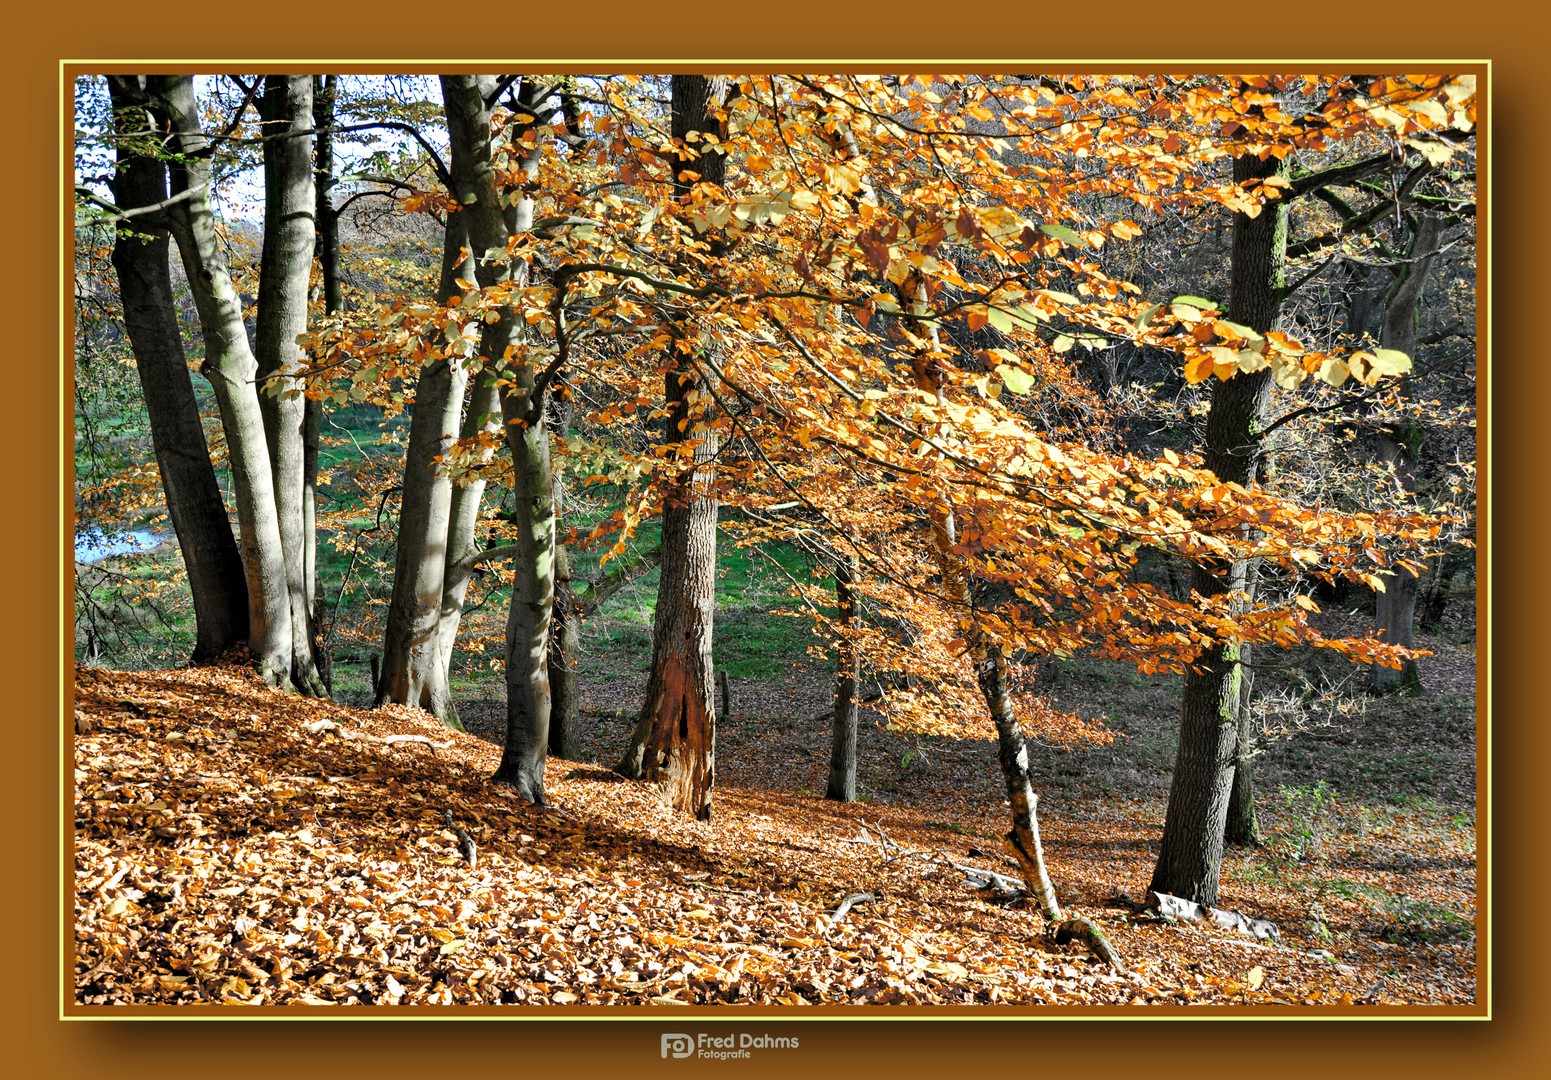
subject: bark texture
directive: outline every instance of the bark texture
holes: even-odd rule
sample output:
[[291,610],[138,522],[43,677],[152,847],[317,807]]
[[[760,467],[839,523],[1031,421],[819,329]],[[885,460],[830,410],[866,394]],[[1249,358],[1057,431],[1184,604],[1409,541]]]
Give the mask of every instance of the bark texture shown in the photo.
[[[1444,228],[1443,218],[1428,214],[1417,218],[1407,264],[1386,305],[1380,345],[1414,355],[1417,342],[1416,327],[1417,309],[1429,273],[1440,251]],[[1419,580],[1411,570],[1401,567],[1381,575],[1386,589],[1375,594],[1375,631],[1382,641],[1411,648],[1415,645],[1414,629]],[[1419,455],[1427,431],[1419,425],[1409,427],[1393,426],[1381,430],[1378,437],[1379,458],[1388,466],[1400,492],[1409,497],[1417,491]],[[1420,693],[1421,681],[1415,661],[1407,658],[1399,669],[1375,665],[1370,668],[1370,687],[1375,693],[1395,692]],[[1403,394],[1409,378],[1402,383]]]
[[269,684],[290,689],[293,649],[290,591],[263,418],[256,386],[257,366],[242,319],[241,305],[218,237],[211,191],[210,146],[201,128],[191,75],[158,76],[151,80],[152,108],[168,129],[170,191],[174,195],[190,193],[168,209],[169,226],[176,239],[200,319],[206,354],[201,370],[210,383],[218,403],[228,447],[248,597],[249,643],[256,671]]
[[[543,766],[547,750],[551,702],[547,669],[548,635],[554,592],[555,522],[548,433],[543,399],[533,367],[524,361],[510,368],[504,358],[507,345],[521,345],[524,326],[511,309],[504,309],[483,330],[480,352],[485,369],[501,375],[500,409],[513,462],[515,577],[508,619],[506,648],[507,732],[502,761],[492,780],[509,785],[531,803],[544,803]],[[493,165],[489,105],[496,83],[490,76],[443,76],[441,81],[447,117],[454,193],[462,205],[479,285],[487,288],[526,268],[520,261],[505,265],[483,258],[485,252],[504,249],[512,236],[531,228],[532,200],[504,198]],[[537,116],[534,88],[525,79],[518,91],[518,102]],[[529,179],[536,174],[539,149],[518,156],[521,169]]]
[[[196,644],[191,658],[197,663],[211,660],[248,637],[247,594],[241,559],[211,462],[179,330],[170,274],[170,237],[161,215],[151,214],[118,224],[112,256],[128,333],[145,402],[166,503],[187,573],[196,615]],[[168,196],[165,162],[149,154],[150,145],[119,144],[113,188],[116,205],[126,209],[157,204]],[[121,136],[145,131],[149,120],[137,105],[144,100],[143,76],[113,76],[107,80]]]
[[859,678],[859,656],[853,639],[848,636],[856,624],[856,605],[852,587],[857,567],[855,557],[837,559],[835,570],[838,616],[843,635],[838,645],[831,755],[826,798],[834,801],[849,802],[856,799],[856,761],[858,714],[857,690]]
[[[1216,904],[1228,809],[1235,768],[1243,671],[1237,644],[1218,640],[1205,648],[1184,676],[1181,730],[1160,852],[1150,888],[1205,904]],[[1286,208],[1282,200],[1268,202],[1254,219],[1238,212],[1233,219],[1231,293],[1227,317],[1262,333],[1274,329],[1280,316],[1286,247]],[[1270,395],[1271,374],[1269,369],[1240,374],[1214,385],[1204,448],[1205,464],[1224,482],[1247,486],[1254,480],[1263,451],[1261,428],[1264,409]],[[1247,568],[1242,561],[1226,566],[1197,566],[1193,571],[1193,588],[1205,598],[1245,589]],[[1277,158],[1237,157],[1232,173],[1236,182],[1278,174],[1283,165]]]
[[[380,675],[375,691],[375,704],[390,702],[424,708],[448,725],[461,728],[451,696],[448,668],[440,637],[454,486],[446,466],[438,461],[458,436],[468,374],[460,358],[441,351],[433,352],[421,372],[414,401],[404,467],[393,586],[386,623]],[[462,268],[465,234],[461,212],[448,214],[437,303],[444,306],[458,290],[456,279]]]
[[[651,781],[667,804],[702,821],[711,818],[714,780],[715,709],[712,645],[718,504],[713,485],[717,440],[695,398],[705,399],[692,356],[697,346],[679,326],[670,349],[664,388],[668,412],[665,441],[670,444],[694,443],[692,464],[683,470],[668,491],[663,512],[662,545],[663,557],[653,635],[653,656],[642,713],[617,770],[626,777]],[[672,81],[672,134],[682,148],[690,131],[715,131],[712,83],[702,75],[674,75]],[[682,197],[695,182],[725,184],[725,156],[711,151],[697,158],[681,151],[674,161],[675,191]],[[719,253],[720,240],[711,236],[712,254]]]
[[304,358],[296,342],[306,328],[308,290],[315,244],[315,192],[312,176],[312,80],[310,75],[267,76],[261,102],[265,212],[254,349],[260,390],[259,402],[268,450],[289,595],[292,648],[290,680],[296,689],[314,696],[328,696],[318,664],[313,594],[308,582],[313,536],[307,527],[306,402],[302,381],[293,375]]

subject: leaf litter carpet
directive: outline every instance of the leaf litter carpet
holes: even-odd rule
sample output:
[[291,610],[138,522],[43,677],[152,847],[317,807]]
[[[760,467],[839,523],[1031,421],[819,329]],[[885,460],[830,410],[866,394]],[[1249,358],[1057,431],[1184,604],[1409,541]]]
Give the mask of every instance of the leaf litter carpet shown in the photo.
[[[1139,914],[1129,902],[1145,892],[1164,808],[1158,795],[1041,805],[1047,855],[1063,906],[1102,927],[1127,965],[1118,973],[1077,943],[1056,945],[1027,901],[974,887],[947,860],[1017,876],[997,836],[1006,828],[991,743],[933,747],[932,765],[887,803],[834,804],[821,799],[828,740],[822,710],[820,681],[773,690],[763,708],[787,719],[736,712],[721,728],[714,820],[703,824],[672,815],[649,789],[609,772],[630,724],[625,716],[588,717],[587,762],[548,761],[545,780],[552,807],[536,808],[488,782],[501,748],[478,735],[493,718],[469,708],[470,735],[444,729],[425,713],[393,706],[369,711],[272,692],[240,666],[150,672],[78,669],[76,689],[74,882],[75,1004],[85,1006],[430,1005],[507,1006],[1003,1006],[1468,1005],[1474,1002],[1474,934],[1438,941],[1384,940],[1370,900],[1320,891],[1321,942],[1299,938],[1311,902],[1308,890],[1275,876],[1239,881],[1230,855],[1222,903],[1283,925],[1280,948]],[[1403,879],[1410,895],[1447,891],[1456,906],[1475,857],[1414,852],[1438,833],[1419,818],[1409,834],[1397,819],[1381,847],[1327,845],[1326,857],[1375,894]],[[862,772],[876,776],[898,761],[898,742],[864,723]],[[834,918],[846,898],[871,895]],[[472,866],[459,832],[474,842]]]

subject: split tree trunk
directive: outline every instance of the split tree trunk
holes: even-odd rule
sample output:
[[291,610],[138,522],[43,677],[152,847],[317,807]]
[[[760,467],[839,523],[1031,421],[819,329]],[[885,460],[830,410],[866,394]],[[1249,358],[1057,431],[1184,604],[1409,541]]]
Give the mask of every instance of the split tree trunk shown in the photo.
[[291,682],[299,690],[312,696],[328,696],[317,662],[313,596],[308,579],[312,536],[306,528],[306,401],[302,380],[292,374],[304,360],[296,341],[307,326],[307,296],[315,242],[315,204],[311,151],[312,81],[309,75],[267,76],[261,102],[265,196],[265,212],[254,349],[259,383],[259,402],[268,448],[289,599],[292,643]]
[[[711,817],[714,776],[715,711],[712,645],[718,504],[714,489],[714,458],[719,444],[703,412],[689,400],[692,389],[703,402],[707,396],[695,371],[690,340],[675,336],[665,377],[666,443],[694,442],[693,462],[673,483],[664,502],[662,537],[663,558],[654,626],[652,662],[642,712],[617,771],[629,778],[651,781],[667,804],[702,821]],[[672,79],[672,136],[681,147],[690,132],[716,131],[711,81],[700,75],[675,75]],[[673,162],[675,192],[682,198],[695,181],[718,185],[725,184],[725,155],[708,151],[698,158],[677,155]],[[720,240],[711,236],[713,254],[719,251]]]
[[[119,285],[125,321],[145,402],[168,511],[187,572],[196,616],[196,644],[191,658],[198,663],[212,660],[248,637],[247,593],[241,558],[211,462],[178,326],[169,268],[169,234],[159,215],[149,214],[118,224],[112,258]],[[117,150],[118,167],[113,180],[114,201],[125,209],[157,204],[167,199],[166,165],[160,159],[135,153],[132,145],[120,144]],[[149,121],[135,106],[144,100],[143,76],[108,77],[110,95],[121,135],[144,131]]]
[[[1160,852],[1150,888],[1205,904],[1216,904],[1228,809],[1237,759],[1238,722],[1243,673],[1236,643],[1216,641],[1204,649],[1184,675],[1181,730]],[[1237,212],[1233,220],[1231,293],[1228,318],[1263,333],[1274,328],[1279,318],[1285,267],[1287,212],[1283,200],[1269,201],[1254,219]],[[1223,482],[1250,486],[1264,450],[1260,428],[1271,385],[1270,369],[1249,373],[1242,372],[1214,385],[1204,448],[1205,464]],[[1222,567],[1197,566],[1193,571],[1193,587],[1204,599],[1245,588],[1247,567],[1243,561]],[[1285,166],[1277,159],[1246,156],[1234,160],[1233,177],[1237,183],[1278,174]]]
[[249,645],[256,671],[266,683],[290,689],[293,652],[290,591],[263,418],[256,384],[257,366],[243,322],[240,298],[232,280],[217,233],[211,189],[210,146],[201,128],[191,75],[160,76],[152,79],[153,107],[169,125],[170,174],[172,194],[191,193],[169,208],[169,223],[178,245],[199,316],[205,343],[203,370],[218,401],[227,442],[248,595]]

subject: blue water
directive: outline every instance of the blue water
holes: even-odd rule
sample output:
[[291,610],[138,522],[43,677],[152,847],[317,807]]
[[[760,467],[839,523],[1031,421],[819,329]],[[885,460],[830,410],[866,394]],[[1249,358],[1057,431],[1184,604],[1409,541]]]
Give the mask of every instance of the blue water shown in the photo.
[[157,533],[141,530],[133,530],[121,532],[112,532],[96,529],[88,529],[75,535],[75,561],[88,564],[112,556],[147,550],[166,542],[166,538]]

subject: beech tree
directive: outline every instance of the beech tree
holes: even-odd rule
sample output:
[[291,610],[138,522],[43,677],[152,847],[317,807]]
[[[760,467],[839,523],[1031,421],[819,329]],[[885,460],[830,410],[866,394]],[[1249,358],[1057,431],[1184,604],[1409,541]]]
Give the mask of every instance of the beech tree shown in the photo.
[[146,79],[142,76],[108,76],[107,83],[114,112],[116,168],[111,186],[119,214],[112,257],[122,301],[125,327],[133,350],[169,515],[187,573],[196,616],[197,639],[191,658],[197,663],[212,660],[248,637],[248,601],[241,560],[212,465],[178,327],[169,264],[170,237],[162,207],[168,200],[167,169],[151,119],[146,112]]
[[[630,778],[654,782],[669,805],[702,820],[710,819],[714,778],[715,712],[712,649],[718,504],[713,463],[720,441],[709,422],[709,383],[693,364],[693,354],[715,346],[697,338],[690,320],[678,312],[664,327],[669,357],[664,376],[665,448],[673,451],[678,472],[664,498],[662,514],[662,561],[653,634],[653,653],[642,712],[617,771]],[[711,111],[723,103],[714,99],[712,81],[702,75],[675,75],[672,79],[671,133],[675,143],[670,163],[674,194],[683,199],[695,188],[714,192],[726,183],[726,155],[706,136],[721,128]],[[713,235],[706,246],[708,258],[717,259],[726,252],[725,242]],[[691,140],[700,142],[699,153],[693,152]]]
[[[202,371],[210,382],[220,408],[232,471],[243,564],[247,582],[250,648],[256,668],[267,683],[313,694],[325,694],[305,622],[299,631],[292,626],[294,613],[307,610],[309,597],[293,595],[293,587],[305,591],[300,520],[302,470],[293,450],[288,450],[283,492],[279,493],[258,386],[259,366],[243,323],[241,303],[218,238],[212,188],[212,144],[203,131],[191,76],[163,76],[148,80],[146,106],[162,123],[171,182],[168,222],[179,249],[199,315],[206,350]],[[266,228],[274,228],[277,259],[266,295],[284,310],[261,313],[267,360],[277,374],[290,360],[282,334],[297,328],[292,300],[299,290],[287,276],[301,273],[300,294],[304,297],[312,247],[310,159],[289,149],[267,159],[278,199],[276,214],[266,215]],[[278,77],[265,91],[275,95],[269,107],[275,123],[289,127],[310,112],[310,83]],[[297,143],[305,153],[311,136],[288,133],[276,143]],[[295,557],[288,562],[281,518]],[[296,229],[296,218],[305,218],[305,245]],[[292,257],[300,245],[307,262]]]

